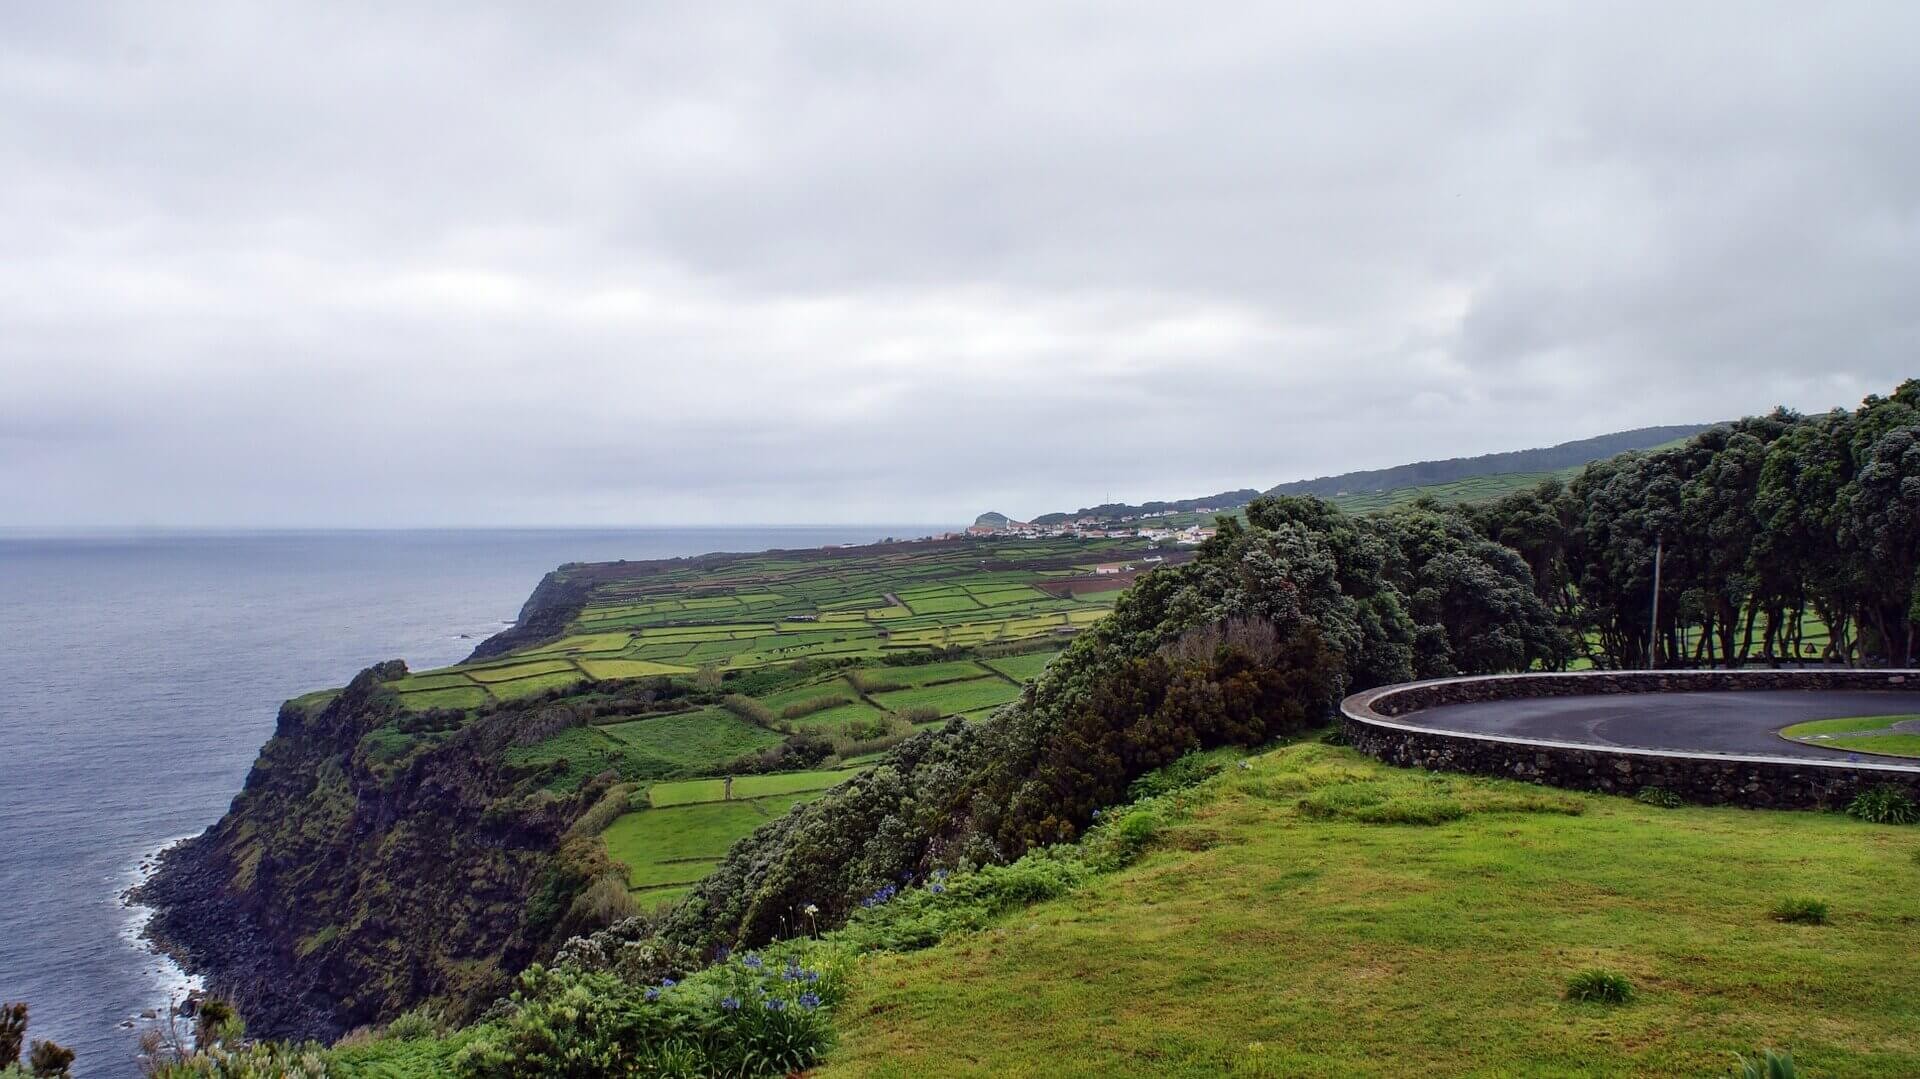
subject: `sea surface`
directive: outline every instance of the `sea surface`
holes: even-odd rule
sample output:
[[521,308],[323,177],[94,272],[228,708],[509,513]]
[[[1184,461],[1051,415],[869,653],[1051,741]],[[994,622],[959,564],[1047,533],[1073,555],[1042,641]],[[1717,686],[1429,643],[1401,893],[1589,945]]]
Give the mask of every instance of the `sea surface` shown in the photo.
[[805,547],[924,535],[942,528],[907,525],[667,529],[622,531],[518,530],[94,534],[53,538],[0,530],[0,999],[31,1003],[30,1035],[77,1048],[79,1077],[135,1076],[136,1016],[185,992],[182,972],[139,942],[143,913],[120,898],[159,848],[213,824],[239,790],[256,751],[271,732],[279,701],[313,689],[337,686],[371,663],[399,656],[417,670],[457,662],[483,638],[507,626],[543,574],[561,563]]

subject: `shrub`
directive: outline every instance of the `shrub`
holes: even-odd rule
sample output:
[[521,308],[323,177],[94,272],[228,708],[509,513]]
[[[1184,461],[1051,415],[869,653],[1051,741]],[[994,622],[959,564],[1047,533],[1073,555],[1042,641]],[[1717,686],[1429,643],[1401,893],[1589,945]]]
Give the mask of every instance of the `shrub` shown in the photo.
[[1635,796],[1635,800],[1642,804],[1663,808],[1680,808],[1687,803],[1677,794],[1664,788],[1649,786],[1641,789]]
[[1137,852],[1153,841],[1164,830],[1165,821],[1158,813],[1148,809],[1135,809],[1120,818],[1114,829],[1116,840],[1128,851]]
[[1773,908],[1771,914],[1773,920],[1794,924],[1822,925],[1828,922],[1828,903],[1818,899],[1805,897],[1790,897],[1781,899]]
[[858,692],[865,694],[872,694],[895,691],[910,688],[909,684],[878,677],[874,673],[858,670],[852,670],[846,673],[848,679]]
[[448,1032],[449,1026],[443,1014],[431,1005],[421,1005],[394,1018],[386,1027],[383,1033],[384,1037],[400,1040],[415,1040],[440,1036]]
[[576,932],[588,932],[611,925],[636,914],[635,902],[627,888],[623,875],[616,871],[595,878],[589,886],[574,898],[568,913],[568,924],[575,927]]
[[1620,974],[1600,969],[1588,969],[1573,976],[1568,982],[1565,995],[1568,1001],[1609,1004],[1623,1004],[1631,1000],[1633,993],[1632,983]]
[[6,1003],[0,1010],[0,1069],[18,1063],[25,1039],[29,1007],[24,1003]]
[[722,707],[750,723],[769,729],[774,729],[777,718],[768,707],[761,702],[740,694],[729,694],[720,701]]
[[1888,785],[1882,785],[1863,791],[1853,799],[1846,811],[1848,815],[1867,822],[1890,824],[1908,824],[1920,822],[1920,805],[1903,789]]
[[503,1008],[505,1015],[483,1026],[454,1059],[455,1072],[470,1079],[498,1079],[530,1075],[586,1078],[607,1075],[774,1076],[800,1072],[820,1060],[832,1037],[827,1012],[841,996],[838,969],[828,964],[803,965],[797,952],[781,963],[750,953],[704,970],[679,983],[669,978],[652,985],[637,984],[611,973],[529,968]]
[[62,1079],[70,1074],[70,1069],[75,1057],[75,1052],[50,1041],[33,1041],[30,1052],[30,1072],[37,1079]]
[[747,754],[726,763],[717,771],[721,774],[753,774],[811,769],[835,754],[835,746],[829,739],[812,730],[803,730],[789,736],[781,743],[759,752]]
[[780,713],[781,717],[788,720],[797,719],[819,712],[849,704],[853,699],[844,695],[823,695],[786,706]]
[[1797,1079],[1798,1073],[1791,1052],[1778,1053],[1768,1048],[1760,1060],[1749,1060],[1743,1056],[1738,1057],[1737,1079]]
[[1347,746],[1351,744],[1351,739],[1344,724],[1338,722],[1320,735],[1319,740],[1322,744],[1333,746]]
[[1128,799],[1134,800],[1166,794],[1195,786],[1223,770],[1220,764],[1207,758],[1203,754],[1189,752],[1171,763],[1135,779],[1127,788]]

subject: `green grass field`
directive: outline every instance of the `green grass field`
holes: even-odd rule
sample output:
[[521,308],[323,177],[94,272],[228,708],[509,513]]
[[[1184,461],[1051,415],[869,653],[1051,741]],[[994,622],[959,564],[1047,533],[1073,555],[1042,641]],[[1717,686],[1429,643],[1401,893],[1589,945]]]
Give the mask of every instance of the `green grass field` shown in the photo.
[[[794,772],[738,776],[733,780],[732,799],[741,800],[819,790],[834,786],[863,769],[848,769]],[[707,802],[719,802],[725,798],[725,781],[719,778],[656,783],[647,790],[648,802],[656,808]]]
[[987,676],[968,681],[956,682],[874,695],[884,708],[897,711],[913,708],[935,708],[944,716],[991,708],[1007,703],[1019,697],[1021,688],[997,677]]
[[[1696,808],[1663,810],[1624,799],[1390,768],[1347,750],[1307,744],[1264,755],[1216,780],[1220,794],[1167,828],[1144,860],[1069,897],[1014,912],[994,927],[919,953],[864,959],[823,1076],[1446,1076],[1730,1075],[1735,1055],[1790,1048],[1805,1075],[1904,1077],[1920,1074],[1920,981],[1911,976],[1920,916],[1920,828],[1870,825],[1836,814]],[[1617,971],[1633,983],[1634,999],[1620,1007],[1563,1000],[1567,979],[1588,967]],[[1815,896],[1831,904],[1830,925],[1784,925],[1769,914],[1782,896]],[[1452,818],[1434,826],[1369,821]]]
[[689,713],[651,717],[598,728],[605,734],[647,756],[669,761],[686,770],[701,770],[777,744],[782,740],[780,735],[748,723],[721,708],[713,707]]
[[994,659],[985,661],[985,665],[1004,675],[1022,683],[1031,681],[1060,653],[1056,652],[1039,652]]
[[613,822],[601,836],[611,857],[629,868],[629,887],[642,906],[657,905],[678,897],[688,886],[705,876],[733,843],[770,819],[824,792],[821,788],[753,799],[678,805],[626,814]]
[[1920,733],[1913,730],[1889,730],[1897,723],[1920,724],[1920,714],[1841,718],[1806,722],[1786,727],[1779,733],[1784,737],[1811,745],[1904,757],[1920,757]]

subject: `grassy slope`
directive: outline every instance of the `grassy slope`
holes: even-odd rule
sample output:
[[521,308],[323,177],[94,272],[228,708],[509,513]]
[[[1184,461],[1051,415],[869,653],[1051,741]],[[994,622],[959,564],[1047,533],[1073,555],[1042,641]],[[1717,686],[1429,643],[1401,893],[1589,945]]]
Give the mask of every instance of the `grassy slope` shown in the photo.
[[[1167,832],[1156,854],[1074,896],[1019,912],[999,927],[922,953],[869,959],[842,1021],[843,1040],[821,1075],[1414,1075],[1727,1074],[1734,1053],[1784,1046],[1814,1075],[1920,1075],[1920,985],[1910,967],[1920,948],[1920,829],[1872,826],[1834,815],[1718,809],[1661,810],[1619,798],[1567,794],[1585,814],[1489,812],[1430,827],[1310,819],[1296,807],[1305,791],[1386,793],[1395,804],[1437,798],[1467,802],[1535,788],[1390,769],[1348,751],[1310,745],[1269,755],[1218,780],[1225,793]],[[1565,1003],[1560,996],[1570,974],[1597,965],[1628,975],[1639,997],[1624,1007]],[[1832,925],[1784,925],[1767,915],[1785,895],[1814,895],[1832,903]]]

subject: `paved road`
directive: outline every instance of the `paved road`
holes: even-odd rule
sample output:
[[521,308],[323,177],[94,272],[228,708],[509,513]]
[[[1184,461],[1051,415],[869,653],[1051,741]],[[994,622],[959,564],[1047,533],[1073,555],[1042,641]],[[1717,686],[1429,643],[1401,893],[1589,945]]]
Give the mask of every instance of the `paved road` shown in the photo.
[[1618,747],[1901,763],[1901,759],[1806,745],[1779,737],[1776,731],[1791,724],[1815,719],[1920,713],[1920,693],[1897,691],[1728,691],[1710,692],[1624,694],[1528,699],[1439,706],[1391,718],[1409,725],[1473,733],[1493,734]]

